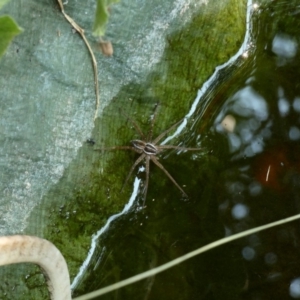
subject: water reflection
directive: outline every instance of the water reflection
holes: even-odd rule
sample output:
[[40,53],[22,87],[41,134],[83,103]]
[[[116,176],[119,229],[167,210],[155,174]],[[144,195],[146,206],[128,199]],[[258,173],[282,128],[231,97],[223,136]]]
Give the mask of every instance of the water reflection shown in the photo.
[[246,205],[242,204],[236,204],[232,209],[232,216],[236,219],[238,220],[241,219],[245,218],[248,214],[249,213],[249,209]]
[[296,112],[300,112],[300,97],[296,97],[293,102],[293,108]]
[[[224,172],[222,178],[226,187],[225,199],[221,201],[219,208],[221,216],[223,216],[227,234],[244,230],[259,224],[290,215],[299,210],[300,206],[299,190],[300,166],[299,149],[300,129],[300,110],[299,91],[276,84],[272,87],[275,98],[268,97],[256,78],[240,89],[227,99],[215,120],[213,127],[215,131],[228,141],[230,160],[235,163]],[[257,294],[252,288],[260,281],[267,283],[286,284],[294,276],[298,275],[299,248],[295,241],[300,241],[299,232],[295,228],[290,227],[286,229],[276,230],[268,235],[263,233],[242,242],[241,255],[248,264],[248,276],[247,287],[244,292],[244,296]],[[292,280],[289,287],[289,295],[294,298],[300,298],[300,278]],[[271,290],[260,283],[262,289],[259,293],[260,295],[269,294]],[[282,291],[280,295],[286,295],[287,291]],[[292,267],[287,267],[290,263]],[[258,74],[257,78],[261,78]]]
[[300,298],[300,279],[299,277],[295,279],[291,282],[289,290],[291,298],[292,297],[298,299]]
[[282,87],[279,87],[278,90],[278,99],[279,97],[278,104],[278,109],[281,116],[283,117],[287,116],[290,110],[290,105],[284,94],[284,91]]
[[[260,41],[254,54],[247,57],[251,65],[247,71],[231,81],[231,86],[219,96],[223,101],[221,107],[215,115],[211,130],[229,147],[222,153],[225,162],[230,161],[221,176],[220,180],[225,187],[219,198],[219,212],[224,224],[226,235],[238,232],[297,213],[300,209],[300,159],[299,155],[300,145],[300,90],[298,79],[300,75],[299,62],[299,34],[294,30],[300,23],[295,19],[281,16],[273,6],[272,26],[267,24],[268,30],[261,27],[256,33]],[[247,271],[246,283],[239,299],[286,299],[291,298],[300,299],[300,274],[299,270],[300,256],[300,241],[299,224],[292,224],[264,233],[257,234],[240,241],[239,250]],[[262,12],[267,20],[270,16],[269,11],[262,8]]]
[[282,66],[291,61],[291,59],[295,57],[297,53],[298,45],[297,41],[293,38],[290,36],[286,34],[285,34],[280,33],[276,34],[272,42],[272,49],[273,53],[277,55],[277,64],[278,66]]
[[[234,94],[225,104],[224,108],[215,120],[215,127],[217,132],[224,132],[224,121],[234,123],[234,127],[232,124],[229,131],[226,127],[230,149],[231,152],[235,152],[239,151],[239,155],[235,158],[243,156],[250,157],[263,151],[264,143],[264,139],[269,138],[271,133],[269,129],[272,125],[271,121],[262,126],[265,121],[267,120],[269,115],[267,102],[251,85],[247,85]],[[242,146],[243,151],[240,150]],[[230,115],[230,120],[228,119]]]
[[244,259],[248,260],[252,260],[255,256],[255,250],[251,247],[247,246],[245,247],[244,247],[242,251],[242,256],[243,254]]
[[[287,34],[274,34],[270,39],[272,43],[262,43],[264,48],[246,59],[252,60],[251,70],[243,74],[238,87],[218,96],[225,101],[214,115],[214,120],[211,131],[227,142],[228,149],[223,149],[224,165],[228,158],[233,164],[228,164],[219,181],[217,187],[223,183],[225,191],[220,191],[219,200],[219,212],[223,219],[226,235],[287,216],[299,211],[299,187],[300,161],[298,157],[300,133],[300,101],[298,85],[298,69],[296,61],[298,57],[298,45],[295,38]],[[265,299],[269,298],[278,299],[277,293],[280,288],[280,299],[287,298],[289,292],[286,288],[293,277],[299,276],[299,247],[295,243],[299,243],[299,234],[295,228],[290,226],[281,230],[276,230],[271,233],[252,236],[241,242],[240,255],[245,261],[247,272],[247,279],[241,299]],[[275,283],[276,285],[266,286],[266,284]],[[283,66],[287,69],[277,69]],[[235,85],[235,79],[230,82]]]

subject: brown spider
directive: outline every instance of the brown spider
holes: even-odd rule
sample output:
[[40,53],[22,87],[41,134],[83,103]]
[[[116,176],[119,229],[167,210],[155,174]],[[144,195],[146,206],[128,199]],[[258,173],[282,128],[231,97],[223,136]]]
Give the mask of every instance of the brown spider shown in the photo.
[[146,198],[148,188],[150,167],[150,160],[160,168],[175,185],[182,193],[185,197],[189,197],[187,195],[175,180],[159,161],[156,155],[163,151],[167,149],[188,150],[199,150],[202,148],[189,148],[171,145],[157,145],[162,139],[164,137],[180,123],[183,121],[181,120],[174,124],[168,129],[152,140],[153,128],[157,111],[159,105],[157,104],[155,108],[152,120],[151,119],[150,129],[147,136],[145,136],[137,124],[131,118],[127,116],[128,120],[132,123],[136,130],[139,134],[142,140],[132,140],[131,142],[132,146],[119,146],[104,148],[95,149],[95,151],[110,150],[132,150],[140,154],[141,154],[132,166],[124,182],[121,192],[122,192],[132,173],[135,168],[141,161],[145,159],[146,163],[146,179],[144,191],[144,203]]

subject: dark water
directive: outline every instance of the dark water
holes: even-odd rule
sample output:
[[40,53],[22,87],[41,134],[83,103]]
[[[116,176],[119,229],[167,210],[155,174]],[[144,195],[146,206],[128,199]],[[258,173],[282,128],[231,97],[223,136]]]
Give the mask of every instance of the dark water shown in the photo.
[[[210,105],[218,105],[217,110],[210,106],[210,112],[206,116],[213,123],[210,134],[222,145],[227,141],[227,146],[221,150],[226,167],[221,171],[217,180],[219,217],[228,234],[241,231],[295,214],[299,212],[300,165],[299,148],[300,131],[299,88],[299,21],[299,4],[281,1],[276,1],[269,5],[261,6],[253,24],[254,49],[247,59],[241,71],[232,76],[228,82],[224,81],[222,87],[211,101]],[[299,275],[299,222],[294,223],[251,236],[233,244],[223,251],[219,249],[224,257],[215,268],[219,268],[211,282],[211,289],[205,296],[202,294],[203,299],[289,299],[291,295],[299,299],[299,288],[295,288]],[[220,123],[229,114],[237,122],[233,133],[223,132]]]
[[[231,234],[296,214],[300,208],[300,82],[300,55],[299,51],[300,33],[300,1],[274,1],[262,5],[253,13],[251,30],[252,42],[247,58],[240,58],[232,65],[222,71],[210,90],[203,97],[199,103],[193,123],[189,124],[182,138],[189,146],[201,146],[204,150],[199,153],[186,152],[178,155],[175,150],[161,156],[160,161],[184,188],[189,198],[181,198],[180,193],[159,169],[152,166],[146,209],[139,209],[138,204],[134,204],[129,212],[111,223],[110,229],[98,241],[94,264],[75,293],[82,294],[121,280],[164,263],[210,242]],[[300,298],[300,247],[299,222],[294,222],[240,240],[236,242],[220,247],[161,274],[104,296],[100,299],[281,299]],[[236,123],[232,132],[225,131],[220,124],[228,114]],[[142,172],[139,177],[144,180]]]

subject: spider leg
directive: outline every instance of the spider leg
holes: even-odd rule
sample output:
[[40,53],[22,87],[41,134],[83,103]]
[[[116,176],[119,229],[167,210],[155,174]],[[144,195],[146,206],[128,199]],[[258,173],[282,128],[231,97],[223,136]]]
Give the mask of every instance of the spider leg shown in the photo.
[[175,185],[182,193],[184,196],[188,197],[186,193],[183,190],[178,184],[175,180],[170,174],[163,166],[158,160],[155,156],[150,156],[151,160],[164,172]]
[[153,132],[154,122],[155,124],[157,112],[159,107],[159,103],[157,103],[154,110],[153,115],[153,117],[151,121],[150,128],[149,132],[148,133],[147,141],[151,141],[152,140]]
[[172,125],[171,127],[162,133],[152,141],[153,144],[157,144],[162,138],[172,130],[179,124],[184,120],[182,118],[181,120]]
[[167,145],[158,145],[160,146],[156,146],[159,150],[170,149],[184,150],[193,151],[202,150],[202,148],[195,148],[183,147],[179,146]]
[[136,122],[123,112],[122,112],[120,108],[120,113],[130,121],[135,128],[136,130],[139,134],[142,140],[146,140],[144,139],[146,138],[144,134],[141,130],[139,126],[138,126]]
[[132,173],[135,168],[146,156],[147,155],[143,153],[143,154],[139,156],[139,157],[132,166],[126,178],[122,187],[121,192],[123,191],[124,187],[127,183]]
[[102,148],[94,149],[94,151],[100,151],[115,150],[135,150],[133,151],[137,150],[133,147],[131,146],[117,146],[113,147],[106,147]]
[[150,157],[148,154],[146,157],[146,178],[145,187],[143,193],[144,193],[143,206],[145,206],[145,203],[147,195],[149,181],[150,167]]

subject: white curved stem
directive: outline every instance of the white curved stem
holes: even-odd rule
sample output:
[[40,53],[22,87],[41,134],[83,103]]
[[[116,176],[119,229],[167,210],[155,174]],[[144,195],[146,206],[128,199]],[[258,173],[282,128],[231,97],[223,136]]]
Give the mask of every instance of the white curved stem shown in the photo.
[[17,235],[13,236],[6,236],[0,237],[0,265],[4,265],[28,262],[38,264],[46,274],[48,287],[52,300],[71,300],[71,295],[69,274],[66,262],[65,262],[64,258],[58,249],[49,241],[37,237],[22,235]]

